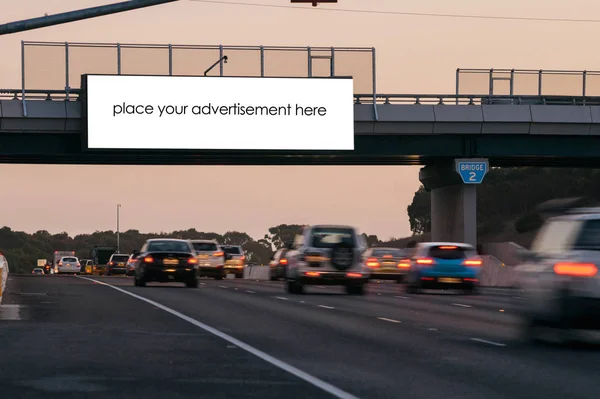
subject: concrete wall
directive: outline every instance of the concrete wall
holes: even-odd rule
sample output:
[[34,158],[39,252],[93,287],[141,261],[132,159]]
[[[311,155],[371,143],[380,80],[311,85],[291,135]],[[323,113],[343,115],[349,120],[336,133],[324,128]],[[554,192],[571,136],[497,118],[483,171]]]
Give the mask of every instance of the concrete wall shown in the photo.
[[24,116],[23,102],[19,100],[0,100],[0,131],[9,133],[12,132],[22,133],[31,132],[46,132],[57,133],[61,132],[72,133],[81,131],[81,103],[70,101],[60,101],[32,100],[26,101],[27,117]]
[[356,134],[425,134],[496,134],[539,135],[600,135],[600,106],[542,105],[422,105],[388,104],[378,105],[379,122],[373,123],[373,106],[366,104],[355,105],[355,122],[363,122],[357,125]]
[[519,265],[519,260],[517,254],[519,249],[523,249],[524,248],[513,242],[503,242],[499,243],[488,243],[483,245],[483,251],[485,254],[493,256],[497,258],[507,265],[514,266]]
[[489,287],[514,287],[517,281],[513,266],[509,266],[493,256],[489,255],[482,256],[483,260],[482,272],[480,278],[481,285]]

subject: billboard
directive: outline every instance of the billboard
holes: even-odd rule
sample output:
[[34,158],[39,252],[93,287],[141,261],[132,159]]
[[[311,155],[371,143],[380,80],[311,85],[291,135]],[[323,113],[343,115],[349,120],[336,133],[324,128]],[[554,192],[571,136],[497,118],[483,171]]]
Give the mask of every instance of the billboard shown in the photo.
[[349,78],[283,78],[113,75],[83,75],[82,87],[84,92],[87,149],[142,150],[354,150],[354,123],[353,80]]

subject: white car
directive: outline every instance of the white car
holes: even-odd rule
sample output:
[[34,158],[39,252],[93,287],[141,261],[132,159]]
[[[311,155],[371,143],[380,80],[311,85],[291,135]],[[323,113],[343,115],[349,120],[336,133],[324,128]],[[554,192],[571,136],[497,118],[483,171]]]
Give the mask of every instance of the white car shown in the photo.
[[60,274],[66,273],[73,274],[79,274],[81,270],[81,266],[78,258],[73,256],[65,256],[61,257],[57,265],[57,273]]
[[301,294],[305,285],[340,285],[345,286],[348,294],[355,295],[362,295],[370,276],[370,272],[363,259],[363,254],[367,249],[363,237],[357,233],[354,227],[333,225],[316,225],[304,228],[302,235],[297,236],[292,248],[286,255],[288,265],[285,271],[285,276],[287,283],[287,291],[292,294]]
[[598,269],[600,262],[600,208],[572,209],[566,214],[548,219],[537,235],[530,250],[521,252],[522,262],[516,269],[518,284],[523,291],[522,296],[526,298],[517,302],[517,308],[523,320],[527,339],[537,339],[543,327],[554,327],[565,333],[562,339],[569,340],[572,330],[600,330],[600,276]]
[[196,254],[198,261],[198,277],[212,277],[218,280],[220,280],[224,278],[226,274],[224,269],[225,263],[225,254],[216,241],[204,239],[196,239],[194,240],[190,240]]

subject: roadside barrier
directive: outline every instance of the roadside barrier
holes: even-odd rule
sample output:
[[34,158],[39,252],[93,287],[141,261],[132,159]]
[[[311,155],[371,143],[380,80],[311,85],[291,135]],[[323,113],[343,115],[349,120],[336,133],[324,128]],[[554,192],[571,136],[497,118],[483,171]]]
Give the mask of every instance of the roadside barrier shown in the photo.
[[270,280],[270,269],[269,265],[252,265],[244,267],[244,279],[263,280]]
[[9,271],[8,266],[9,265],[4,264],[0,264],[0,305],[2,302],[3,293],[4,293],[6,289],[6,285],[8,278]]

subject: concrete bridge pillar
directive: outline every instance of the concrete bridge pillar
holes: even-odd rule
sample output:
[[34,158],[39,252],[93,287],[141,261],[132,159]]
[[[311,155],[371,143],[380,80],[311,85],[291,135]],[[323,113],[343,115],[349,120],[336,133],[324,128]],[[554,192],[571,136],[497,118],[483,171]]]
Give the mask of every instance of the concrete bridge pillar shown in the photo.
[[[457,163],[453,160],[448,162],[441,162],[423,167],[420,171],[419,178],[427,190],[431,192],[431,235],[432,241],[442,241],[463,242],[477,246],[476,189],[477,185],[465,183],[457,170]],[[481,181],[487,170],[487,162],[484,170],[481,174]]]

